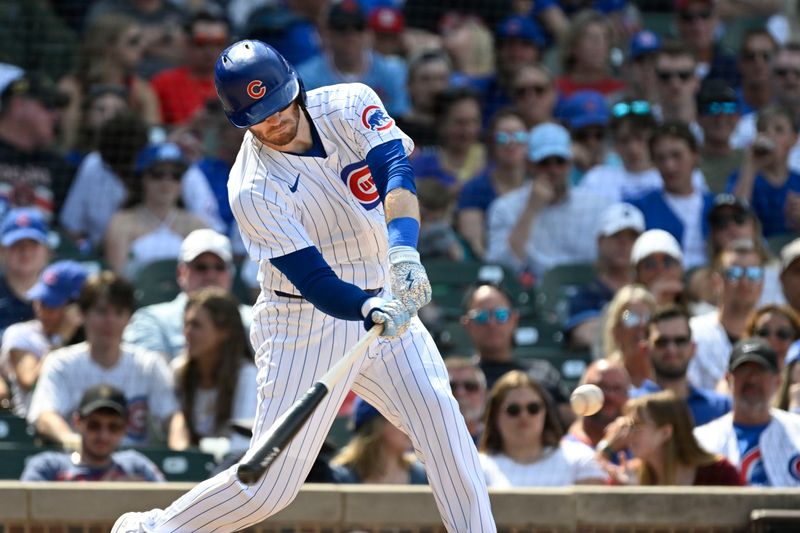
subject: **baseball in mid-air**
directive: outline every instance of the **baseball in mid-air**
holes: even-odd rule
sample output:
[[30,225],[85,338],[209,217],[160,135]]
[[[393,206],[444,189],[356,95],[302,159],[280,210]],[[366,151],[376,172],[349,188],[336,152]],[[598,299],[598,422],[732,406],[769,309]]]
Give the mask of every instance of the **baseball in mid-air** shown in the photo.
[[598,386],[591,384],[585,384],[576,388],[572,393],[570,398],[570,402],[573,412],[579,416],[589,416],[595,414],[602,408],[604,401],[604,396],[602,391]]

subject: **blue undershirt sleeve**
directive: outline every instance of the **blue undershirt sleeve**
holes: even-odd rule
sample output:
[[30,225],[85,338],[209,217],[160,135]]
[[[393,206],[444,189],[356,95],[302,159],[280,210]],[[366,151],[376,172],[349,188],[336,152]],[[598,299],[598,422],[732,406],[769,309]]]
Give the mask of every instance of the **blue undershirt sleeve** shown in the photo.
[[395,139],[374,147],[367,153],[366,161],[382,202],[387,193],[395,188],[404,188],[416,194],[416,189],[413,171],[407,157],[401,140]]
[[370,296],[362,289],[338,278],[316,247],[311,246],[271,260],[269,261],[288,278],[304,298],[325,313],[340,319],[355,321],[363,320],[361,313],[361,306]]

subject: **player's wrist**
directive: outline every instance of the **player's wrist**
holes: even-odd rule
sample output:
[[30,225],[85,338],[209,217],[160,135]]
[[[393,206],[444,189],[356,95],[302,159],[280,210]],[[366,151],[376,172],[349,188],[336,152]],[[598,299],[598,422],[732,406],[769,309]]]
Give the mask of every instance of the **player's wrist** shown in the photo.
[[389,249],[388,254],[390,266],[403,262],[411,262],[421,264],[419,252],[415,248],[408,246],[394,246]]
[[374,309],[379,308],[386,303],[387,300],[379,297],[371,297],[365,300],[361,307],[361,314],[364,319],[368,318],[370,311]]

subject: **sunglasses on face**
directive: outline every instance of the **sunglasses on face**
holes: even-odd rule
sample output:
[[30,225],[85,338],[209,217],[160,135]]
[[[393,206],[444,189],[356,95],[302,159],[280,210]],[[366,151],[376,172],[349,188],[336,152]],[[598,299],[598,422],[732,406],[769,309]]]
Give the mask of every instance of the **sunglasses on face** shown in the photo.
[[648,313],[640,314],[629,310],[625,310],[622,314],[620,318],[620,323],[626,328],[633,328],[643,326],[647,324],[650,319],[650,314]]
[[466,392],[470,393],[474,393],[480,391],[480,386],[478,381],[472,380],[466,381],[450,381],[451,391],[456,392],[459,388],[463,388]]
[[503,146],[508,145],[512,143],[521,144],[526,144],[528,140],[528,134],[523,131],[519,131],[511,133],[503,132],[498,132],[495,136],[495,140],[496,144]]
[[709,10],[705,10],[707,11],[691,12],[685,11],[680,13],[680,19],[684,22],[692,22],[698,20],[706,20],[712,18],[713,12]]
[[670,269],[678,266],[678,261],[671,256],[666,255],[661,257],[657,257],[649,256],[642,260],[640,264],[647,270],[652,270],[656,269],[660,266],[666,269]]
[[755,335],[759,337],[766,338],[773,336],[784,342],[791,340],[795,337],[795,333],[792,329],[785,327],[781,327],[774,329],[766,327],[762,327],[755,331]]
[[[505,413],[509,416],[513,418],[517,417],[521,414],[523,410],[523,406],[518,403],[509,403],[505,409]],[[543,409],[543,405],[538,402],[528,402],[524,407],[529,415],[534,416],[540,413]]]
[[660,81],[664,83],[669,83],[673,79],[678,79],[683,82],[690,80],[694,74],[694,72],[690,70],[671,71],[665,70],[657,70],[657,76]]
[[657,338],[654,342],[655,347],[663,349],[667,347],[671,344],[673,344],[678,348],[683,348],[689,345],[691,341],[690,336],[676,336],[672,337],[666,336],[662,336]]
[[800,69],[794,69],[786,67],[775,67],[772,72],[778,77],[784,78],[790,75],[794,76],[796,78],[800,77]]
[[509,308],[497,308],[492,310],[480,310],[476,309],[470,310],[467,314],[468,319],[480,325],[485,325],[493,318],[496,323],[504,324],[508,322],[510,318],[511,312]]
[[365,24],[331,24],[330,29],[334,31],[343,33],[346,32],[363,32],[366,28]]
[[125,42],[125,45],[135,47],[141,45],[142,41],[142,35],[140,34],[136,34],[127,38]]
[[734,114],[738,113],[738,104],[735,102],[711,102],[705,106],[703,110],[704,114],[711,115],[730,114]]
[[651,109],[649,102],[642,100],[637,100],[632,102],[620,102],[612,106],[612,115],[618,118],[630,115],[650,115]]
[[228,266],[223,263],[201,263],[190,263],[191,269],[199,273],[205,273],[210,271],[221,272],[225,272]]
[[176,169],[156,168],[147,171],[147,175],[150,179],[160,181],[170,179],[168,180],[181,181],[182,173]]
[[573,133],[573,136],[576,140],[585,142],[590,140],[601,141],[605,139],[606,135],[606,130],[603,128],[597,128],[590,127],[584,128],[578,130]]
[[542,96],[548,91],[549,87],[548,85],[544,85],[530,84],[532,85],[519,86],[513,89],[513,94],[518,98],[523,98],[530,95]]
[[768,63],[771,59],[773,54],[769,51],[751,51],[749,50],[742,53],[742,57],[747,61],[753,61],[759,58]]
[[725,269],[724,274],[726,279],[731,282],[737,282],[745,278],[749,281],[756,282],[763,280],[764,274],[764,268],[759,266],[751,266],[745,267],[734,265]]
[[543,159],[535,164],[541,167],[549,167],[553,166],[557,167],[561,167],[568,164],[568,160],[562,157],[556,156],[551,156]]
[[746,213],[737,211],[732,214],[715,214],[710,217],[710,223],[713,229],[726,229],[729,225],[734,224],[741,226],[747,222],[748,218]]
[[104,423],[97,420],[89,420],[86,424],[86,429],[91,432],[97,432],[103,429],[111,433],[119,434],[125,431],[126,425],[122,422],[116,422]]

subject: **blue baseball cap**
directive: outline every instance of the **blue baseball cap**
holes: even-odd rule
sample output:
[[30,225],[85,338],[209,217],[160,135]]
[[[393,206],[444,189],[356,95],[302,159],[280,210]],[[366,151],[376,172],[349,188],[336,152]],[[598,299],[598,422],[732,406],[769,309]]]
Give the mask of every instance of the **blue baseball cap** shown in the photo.
[[41,212],[34,208],[26,207],[24,208],[16,208],[9,211],[4,218],[0,230],[0,243],[4,246],[10,246],[19,241],[25,239],[30,239],[38,242],[42,244],[48,244],[49,226]]
[[136,159],[135,166],[135,173],[140,174],[156,164],[164,162],[175,163],[184,166],[188,166],[188,162],[180,147],[176,144],[171,142],[163,142],[165,143],[150,144],[140,151]]
[[631,59],[635,59],[643,55],[659,51],[661,47],[661,40],[657,34],[650,30],[642,30],[633,35],[630,40],[630,46],[629,55]]
[[608,125],[610,118],[609,108],[603,95],[597,91],[583,90],[574,93],[568,98],[564,102],[561,108],[561,117],[572,130],[579,129],[588,126],[604,126]]
[[62,306],[77,299],[88,276],[86,269],[79,262],[65,260],[53,263],[43,271],[37,283],[26,293],[29,300],[42,302],[45,306],[53,308]]
[[380,414],[377,409],[367,402],[362,398],[357,396],[353,402],[352,413],[354,427],[354,431],[358,431],[365,424]]
[[530,42],[539,48],[545,48],[545,35],[541,28],[534,20],[529,17],[521,16],[510,16],[499,23],[496,30],[496,37],[498,40],[517,39]]
[[554,123],[543,123],[533,128],[530,132],[528,143],[528,158],[534,162],[539,162],[549,157],[557,156],[572,160],[571,141],[569,132],[561,125]]

